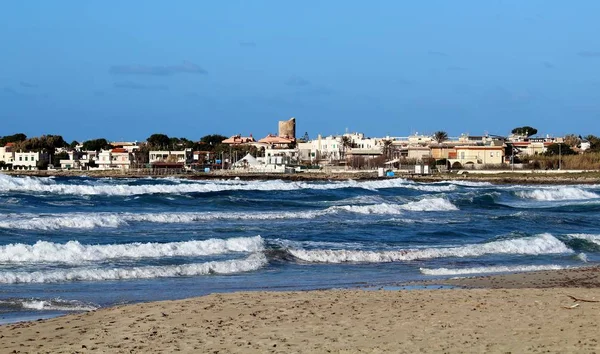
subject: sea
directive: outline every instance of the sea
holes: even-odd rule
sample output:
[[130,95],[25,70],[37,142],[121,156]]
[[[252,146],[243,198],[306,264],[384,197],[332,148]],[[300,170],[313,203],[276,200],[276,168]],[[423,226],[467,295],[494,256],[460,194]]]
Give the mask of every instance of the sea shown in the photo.
[[39,319],[116,305],[159,300],[186,298],[208,294],[241,291],[269,291],[350,288],[374,289],[399,286],[412,281],[512,272],[570,268],[591,265],[600,262],[600,185],[500,185],[462,180],[433,183],[417,183],[401,178],[355,181],[209,180],[162,178],[119,179],[78,177],[17,177],[0,174],[0,323]]

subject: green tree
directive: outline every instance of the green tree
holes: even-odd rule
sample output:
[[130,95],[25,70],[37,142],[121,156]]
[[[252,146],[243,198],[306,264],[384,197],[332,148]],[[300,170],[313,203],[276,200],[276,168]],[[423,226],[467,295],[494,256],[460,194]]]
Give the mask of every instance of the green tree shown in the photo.
[[76,145],[79,145],[79,142],[75,140],[74,140],[70,143],[69,147],[72,149],[74,149],[78,146]]
[[219,134],[213,134],[211,135],[207,135],[202,137],[200,140],[201,143],[209,144],[210,145],[215,146],[222,143],[223,140],[227,139],[227,137]]
[[54,154],[52,157],[52,162],[53,166],[57,167],[60,166],[60,160],[64,160],[69,159],[69,157],[68,153],[64,152],[60,152],[62,153]]
[[568,145],[564,143],[555,143],[548,146],[545,153],[544,154],[545,156],[549,156],[568,155],[576,155],[577,153]]
[[8,143],[16,143],[24,141],[28,138],[27,137],[26,135],[21,133],[17,133],[17,134],[6,136],[0,137],[0,146],[4,146]]
[[538,130],[537,129],[530,126],[522,126],[524,127],[520,127],[514,128],[511,132],[512,134],[529,137],[534,135],[537,134]]
[[439,144],[443,143],[444,141],[448,140],[448,134],[444,131],[438,131],[433,134],[433,139]]
[[94,139],[86,141],[82,144],[82,150],[87,151],[99,151],[103,149],[109,149],[111,146],[107,140],[103,138],[98,138],[100,139]]
[[167,135],[163,134],[153,134],[148,138],[147,139],[147,143],[154,148],[168,148],[171,142],[170,138]]
[[590,143],[590,149],[586,152],[600,152],[600,138],[594,135],[589,135],[584,138]]

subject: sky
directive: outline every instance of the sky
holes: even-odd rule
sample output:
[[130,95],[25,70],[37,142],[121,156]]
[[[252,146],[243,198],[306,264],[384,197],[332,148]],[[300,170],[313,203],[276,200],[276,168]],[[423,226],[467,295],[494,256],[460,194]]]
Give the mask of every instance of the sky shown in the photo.
[[444,129],[450,136],[491,134],[508,135],[513,127],[528,125],[537,128],[540,135],[600,134],[600,20],[600,1],[500,0],[349,1],[345,0],[265,1],[172,1],[132,0],[126,1],[34,0],[0,2],[0,136],[22,132],[30,136],[58,133],[70,141],[104,137],[110,140],[144,140],[155,132],[194,140],[208,134],[263,136],[277,131],[277,121],[296,116],[298,137],[307,132],[310,136],[362,132],[369,136],[406,136],[413,133],[428,134]]

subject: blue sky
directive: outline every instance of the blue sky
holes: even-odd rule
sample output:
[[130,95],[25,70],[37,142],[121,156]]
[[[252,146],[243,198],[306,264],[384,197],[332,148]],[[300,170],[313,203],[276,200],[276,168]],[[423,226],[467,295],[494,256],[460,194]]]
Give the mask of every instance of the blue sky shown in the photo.
[[4,1],[0,5],[0,136],[23,131],[28,135],[61,134],[68,140],[97,138],[143,140],[153,133],[196,139],[209,133],[266,135],[277,130],[277,121],[296,116],[298,135],[332,134],[358,130],[371,136],[382,135],[405,136],[413,132],[428,133],[444,129],[450,134],[506,134],[515,126],[532,125],[542,134],[600,134],[600,26],[598,1],[476,1],[210,1],[30,1]]

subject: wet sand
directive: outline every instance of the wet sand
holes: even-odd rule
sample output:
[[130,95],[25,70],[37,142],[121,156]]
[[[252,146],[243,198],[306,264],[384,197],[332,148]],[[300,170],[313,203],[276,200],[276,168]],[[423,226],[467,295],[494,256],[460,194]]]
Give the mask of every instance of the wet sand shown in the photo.
[[[573,353],[591,353],[600,351],[598,329],[600,318],[600,292],[598,286],[598,267],[583,271],[579,270],[540,272],[526,274],[457,280],[454,285],[483,286],[493,285],[494,289],[413,290],[390,291],[338,290],[295,292],[258,292],[219,294],[184,300],[147,303],[122,306],[45,320],[0,326],[0,347],[5,352],[46,352],[145,353],[149,352],[240,353],[414,353],[418,352],[451,353],[471,352],[512,353],[536,352]],[[504,281],[510,289],[501,288]],[[546,287],[550,285],[570,287]]]

